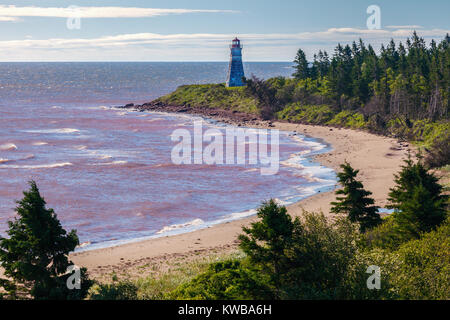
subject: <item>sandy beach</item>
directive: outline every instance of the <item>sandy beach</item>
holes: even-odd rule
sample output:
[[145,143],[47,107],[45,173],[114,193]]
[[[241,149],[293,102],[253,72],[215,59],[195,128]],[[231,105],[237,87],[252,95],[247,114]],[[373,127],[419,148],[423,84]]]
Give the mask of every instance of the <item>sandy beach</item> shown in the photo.
[[[174,261],[185,263],[203,257],[226,254],[236,250],[237,246],[237,235],[242,232],[242,226],[248,225],[256,219],[253,217],[226,223],[187,233],[172,236],[164,237],[107,248],[74,253],[70,257],[75,264],[87,268],[91,277],[99,279],[105,279],[113,273],[125,275],[133,278],[150,274],[155,267],[162,269],[167,268]],[[408,143],[400,143],[394,139],[354,130],[288,123],[274,122],[275,123],[255,122],[251,127],[269,127],[286,131],[295,131],[301,134],[320,139],[331,145],[333,151],[315,156],[315,160],[328,167],[339,170],[339,165],[346,160],[355,168],[360,170],[358,178],[363,181],[365,188],[372,192],[378,206],[384,207],[389,189],[393,184],[394,174],[398,172],[403,161],[407,156],[410,147]],[[300,215],[303,210],[318,212],[322,212],[330,217],[330,202],[335,199],[334,192],[319,193],[289,206],[287,211],[293,216]]]

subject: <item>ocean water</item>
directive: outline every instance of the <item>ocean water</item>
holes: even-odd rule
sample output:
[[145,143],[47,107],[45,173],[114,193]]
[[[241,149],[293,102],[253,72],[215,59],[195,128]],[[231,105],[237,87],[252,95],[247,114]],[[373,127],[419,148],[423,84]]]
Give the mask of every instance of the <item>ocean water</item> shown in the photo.
[[[186,129],[192,131],[194,118],[189,116],[125,110],[114,107],[128,103],[144,103],[173,90],[179,85],[197,83],[220,83],[226,80],[227,62],[175,63],[0,63],[0,234],[4,236],[8,221],[14,218],[15,200],[20,199],[29,179],[35,179],[49,207],[53,207],[66,230],[77,229],[84,250],[152,237],[163,236],[192,230],[254,214],[254,209],[264,200],[275,197],[282,203],[291,203],[322,190],[333,188],[336,180],[333,171],[311,161],[308,155],[325,151],[328,147],[322,142],[288,132],[280,132],[280,170],[275,176],[262,176],[257,165],[174,165],[171,160],[171,151],[175,144],[170,137],[175,129]],[[293,72],[290,63],[247,63],[244,68],[247,75],[254,74],[259,77],[288,76]],[[213,121],[204,121],[205,129],[214,128],[224,131],[226,126]]]

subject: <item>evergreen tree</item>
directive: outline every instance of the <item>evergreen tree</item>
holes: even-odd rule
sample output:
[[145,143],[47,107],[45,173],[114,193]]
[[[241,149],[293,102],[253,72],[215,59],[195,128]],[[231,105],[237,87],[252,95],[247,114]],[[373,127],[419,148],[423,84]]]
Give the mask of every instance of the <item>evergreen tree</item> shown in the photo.
[[17,217],[12,221],[8,222],[9,228],[7,232],[9,238],[0,238],[0,264],[5,269],[5,274],[12,281],[2,280],[1,284],[9,292],[12,297],[16,297],[29,294],[36,299],[65,299],[82,298],[87,290],[87,286],[91,283],[87,280],[85,268],[81,270],[82,290],[69,290],[66,285],[66,281],[70,274],[66,274],[68,267],[73,264],[67,257],[68,253],[74,250],[79,242],[75,229],[67,234],[61,225],[53,209],[47,209],[45,200],[41,196],[35,182],[30,180],[30,190],[23,192],[24,198],[18,202],[16,209]]
[[368,229],[377,225],[382,221],[378,213],[378,207],[373,205],[375,201],[369,197],[372,193],[363,189],[363,184],[355,179],[359,171],[352,168],[350,164],[346,162],[340,166],[344,170],[336,175],[343,188],[336,191],[336,195],[343,195],[343,197],[337,197],[338,202],[332,202],[333,207],[330,212],[347,214],[350,221],[359,223],[361,232],[364,232]]
[[403,74],[406,74],[407,68],[407,54],[406,49],[402,43],[400,42],[399,46],[398,47],[398,54],[399,58],[398,63],[398,71]]
[[297,79],[305,79],[309,77],[309,68],[305,53],[302,49],[299,49],[297,53],[296,57],[294,61],[295,65],[294,67],[296,72],[292,75]]
[[278,206],[273,199],[264,203],[258,210],[257,215],[260,221],[251,224],[251,228],[243,227],[244,234],[239,235],[240,247],[247,255],[252,263],[260,265],[265,272],[270,275],[272,281],[275,287],[275,295],[280,299],[280,291],[281,280],[280,276],[286,271],[284,267],[288,265],[287,258],[285,251],[291,247],[294,227],[294,223],[288,214],[285,206]]
[[410,158],[405,161],[406,165],[402,167],[401,172],[397,175],[395,180],[396,186],[390,189],[388,200],[392,203],[388,206],[395,210],[394,218],[398,227],[403,228],[419,237],[421,232],[428,232],[434,229],[444,221],[447,215],[448,195],[443,194],[443,188],[438,182],[437,177],[426,169],[420,161],[414,163]]
[[309,77],[314,80],[315,80],[319,77],[320,71],[320,63],[319,58],[317,54],[314,54],[313,58],[313,62],[309,72]]
[[329,68],[330,64],[328,53],[325,51],[322,52],[321,49],[318,54],[319,66],[319,77],[321,78],[325,77],[328,73]]

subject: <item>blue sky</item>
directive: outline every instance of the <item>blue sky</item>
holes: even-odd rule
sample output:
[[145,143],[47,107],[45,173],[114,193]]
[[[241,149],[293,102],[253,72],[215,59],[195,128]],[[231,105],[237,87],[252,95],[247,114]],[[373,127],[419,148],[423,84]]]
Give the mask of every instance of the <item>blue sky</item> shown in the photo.
[[[291,61],[300,46],[310,57],[321,48],[331,52],[337,43],[348,43],[360,37],[377,48],[391,39],[403,40],[415,30],[429,41],[433,38],[439,40],[450,30],[448,15],[450,11],[450,1],[444,0],[375,0],[282,0],[276,1],[254,0],[228,0],[224,1],[206,0],[102,1],[6,1],[0,0],[0,61],[227,61],[229,52],[228,44],[235,35],[242,39],[244,46],[244,59],[248,61]],[[369,30],[366,23],[369,16],[366,11],[370,5],[378,5],[381,11],[381,30]]]

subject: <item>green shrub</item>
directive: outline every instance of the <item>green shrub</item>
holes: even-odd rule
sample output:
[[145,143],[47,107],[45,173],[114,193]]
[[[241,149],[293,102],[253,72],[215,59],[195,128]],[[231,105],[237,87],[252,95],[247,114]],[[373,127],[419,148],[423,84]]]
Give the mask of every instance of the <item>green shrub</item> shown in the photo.
[[398,251],[399,259],[400,263],[391,276],[390,282],[392,287],[397,293],[400,299],[439,299],[446,300],[450,299],[450,224],[448,220],[444,224],[435,231],[424,234],[421,239],[408,242],[402,245]]
[[422,145],[429,147],[436,141],[441,139],[450,135],[450,121],[446,120],[434,122],[428,119],[426,120],[418,120],[414,121],[411,128],[412,134],[413,139],[417,141]]
[[340,126],[350,128],[357,129],[361,129],[366,127],[366,123],[363,115],[357,112],[347,111],[349,110],[344,110],[334,116],[331,120],[327,122],[327,124],[336,126]]
[[94,284],[89,290],[88,294],[87,299],[92,300],[137,300],[137,292],[138,288],[133,282],[129,281],[121,281],[110,284]]
[[450,164],[450,131],[448,133],[436,139],[431,145],[428,153],[425,159],[426,165],[432,168],[441,167],[445,166]]
[[[392,231],[395,220],[390,217],[381,225],[364,235],[377,238],[371,240],[376,247],[372,247],[368,250],[362,252],[360,259],[367,265],[375,265],[381,268],[381,289],[378,293],[381,299],[439,299],[448,300],[450,296],[450,247],[450,224],[448,219],[434,231],[422,234],[420,239],[407,240],[408,236]],[[388,248],[397,250],[387,250],[382,247]]]
[[237,260],[230,260],[211,264],[209,268],[205,273],[201,274],[188,283],[182,285],[167,296],[171,299],[215,300],[258,299],[267,299],[272,298],[270,291],[264,283],[258,273],[243,265],[241,261]]
[[400,245],[413,239],[415,239],[415,234],[406,230],[401,230],[397,224],[397,222],[394,217],[391,215],[383,219],[382,223],[374,228],[371,229],[364,234],[362,238],[364,243],[367,247],[372,248],[378,247],[379,248],[393,250],[397,249]]
[[450,225],[448,220],[436,230],[426,233],[419,239],[407,241],[400,245],[398,249],[394,251],[390,251],[379,248],[373,248],[364,252],[361,256],[365,263],[379,266],[381,270],[381,284],[380,297],[384,299],[437,299],[448,300],[450,297],[450,253],[448,249],[450,246]]
[[400,261],[399,254],[395,251],[386,250],[381,248],[373,248],[369,250],[361,250],[357,256],[357,261],[356,265],[362,266],[366,269],[361,272],[365,272],[369,266],[375,266],[380,268],[380,289],[375,289],[369,290],[367,287],[367,280],[370,275],[366,272],[363,280],[361,281],[358,294],[356,295],[356,299],[365,299],[390,300],[399,298],[398,289],[392,285],[392,276],[398,272]]
[[310,124],[324,124],[333,118],[333,112],[328,105],[304,105],[300,103],[290,103],[282,110],[277,113],[277,118],[281,120],[287,120],[295,122],[300,122]]

